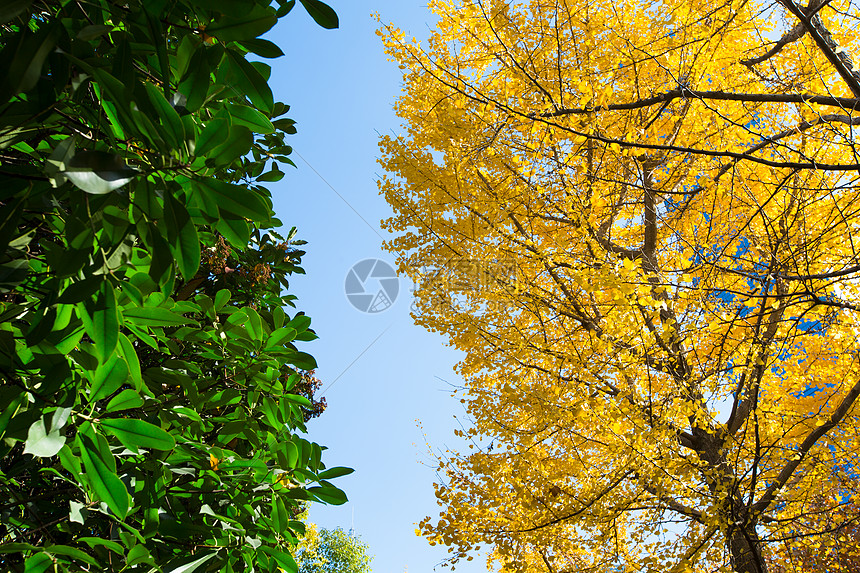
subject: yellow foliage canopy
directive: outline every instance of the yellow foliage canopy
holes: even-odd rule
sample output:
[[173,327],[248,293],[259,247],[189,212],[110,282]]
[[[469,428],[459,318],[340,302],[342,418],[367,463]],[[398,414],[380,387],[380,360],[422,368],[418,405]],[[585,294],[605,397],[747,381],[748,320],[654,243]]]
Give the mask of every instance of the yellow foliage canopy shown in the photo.
[[860,192],[855,127],[860,120],[860,74],[855,68],[860,20],[853,0],[778,1],[628,0],[432,1],[439,20],[425,46],[386,25],[381,33],[388,51],[404,71],[404,89],[395,107],[405,124],[403,137],[382,137],[383,193],[395,212],[386,222],[401,268],[418,281],[416,320],[467,353],[459,368],[467,381],[465,398],[479,444],[495,444],[440,462],[447,482],[437,488],[444,511],[439,522],[422,522],[423,534],[450,546],[455,559],[484,544],[507,571],[587,571],[794,571],[793,554],[837,551],[854,523],[860,460],[856,400],[860,391],[857,330],[860,307]]

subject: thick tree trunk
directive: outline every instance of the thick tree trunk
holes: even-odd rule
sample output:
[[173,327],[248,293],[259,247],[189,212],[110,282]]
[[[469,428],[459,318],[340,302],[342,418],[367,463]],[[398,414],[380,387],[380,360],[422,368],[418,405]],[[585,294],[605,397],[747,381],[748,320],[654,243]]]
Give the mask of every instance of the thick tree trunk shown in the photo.
[[736,529],[727,536],[727,544],[731,559],[732,568],[735,573],[767,573],[767,568],[761,553],[761,544],[756,534],[754,526],[746,529]]

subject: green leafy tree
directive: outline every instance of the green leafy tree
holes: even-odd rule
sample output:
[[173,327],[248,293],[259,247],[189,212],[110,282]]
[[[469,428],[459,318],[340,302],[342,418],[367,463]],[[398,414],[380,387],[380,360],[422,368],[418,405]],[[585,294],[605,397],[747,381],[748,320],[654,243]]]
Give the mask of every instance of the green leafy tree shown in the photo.
[[[271,68],[260,59],[283,56],[277,45],[260,38],[295,6],[293,0],[272,7],[269,0],[88,0],[79,2],[16,0],[0,6],[0,402],[0,569],[7,571],[297,571],[291,551],[305,527],[296,517],[306,502],[343,503],[347,497],[328,481],[352,470],[325,467],[321,446],[305,439],[305,421],[318,407],[306,382],[317,363],[296,345],[316,338],[307,316],[293,309],[294,296],[284,294],[291,273],[301,272],[299,242],[270,230],[279,227],[265,183],[279,180],[291,150],[284,138],[296,130],[267,83]],[[337,27],[337,15],[319,0],[299,0],[320,26]]]
[[297,553],[298,569],[299,573],[371,573],[370,565],[372,557],[367,554],[368,546],[356,535],[351,532],[345,532],[342,528],[330,529],[318,529],[315,524],[310,524],[307,529],[306,535],[300,542]]

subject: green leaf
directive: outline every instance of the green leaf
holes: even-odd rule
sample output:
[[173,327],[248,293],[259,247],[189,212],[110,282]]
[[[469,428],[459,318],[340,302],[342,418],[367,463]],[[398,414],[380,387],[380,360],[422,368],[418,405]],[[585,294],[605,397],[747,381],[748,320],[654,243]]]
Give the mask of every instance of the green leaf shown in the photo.
[[57,555],[64,555],[72,558],[77,561],[81,561],[94,566],[99,566],[98,562],[94,560],[91,556],[78,549],[64,545],[51,545],[44,547],[44,551]]
[[250,51],[262,57],[271,59],[280,57],[284,55],[284,53],[279,46],[268,40],[257,38],[259,39],[254,39],[241,41],[240,45]]
[[[129,510],[129,498],[127,490],[122,482],[111,467],[114,463],[112,457],[109,461],[102,458],[102,453],[92,437],[80,432],[77,438],[80,447],[82,459],[87,478],[97,498],[107,504],[112,513],[122,520]],[[95,439],[105,439],[98,435]],[[107,456],[111,456],[108,448]]]
[[212,553],[197,559],[191,562],[177,567],[164,572],[167,573],[192,573],[202,565],[214,557],[215,557],[215,553]]
[[38,553],[27,558],[24,564],[24,573],[42,573],[48,570],[53,564],[53,560],[51,556],[45,553]]
[[115,26],[93,24],[86,26],[79,31],[76,37],[80,40],[88,42],[108,33],[115,29]]
[[307,492],[311,494],[322,502],[333,505],[342,505],[348,501],[346,494],[341,490],[332,486],[323,486],[319,487],[312,487],[307,489]]
[[290,554],[269,546],[264,545],[259,548],[259,550],[275,559],[279,565],[289,573],[297,573],[298,569],[296,562]]
[[137,408],[141,407],[143,404],[143,400],[135,390],[130,389],[126,389],[110,400],[105,410],[107,412],[113,412]]
[[124,554],[124,549],[118,542],[95,537],[81,537],[76,540],[82,542],[83,542],[92,548],[99,546],[103,546],[116,553],[122,555]]
[[109,193],[127,184],[137,175],[138,171],[128,166],[118,154],[101,151],[85,150],[77,153],[66,163],[66,170],[59,172],[66,177],[77,187],[88,193],[97,195]]
[[180,150],[184,145],[186,137],[184,127],[179,115],[172,105],[166,100],[161,90],[152,83],[146,82],[144,85],[149,100],[152,104],[159,117],[162,130],[161,132],[165,141],[175,149]]
[[266,347],[270,348],[281,347],[295,339],[297,333],[293,328],[285,327],[273,331],[266,342]]
[[226,218],[220,218],[216,223],[216,230],[234,247],[238,249],[243,249],[247,246],[250,239],[250,235],[251,231],[246,219]]
[[257,311],[250,307],[242,309],[248,318],[248,321],[245,326],[248,333],[252,340],[262,341],[264,333],[263,331],[261,318]]
[[185,207],[170,194],[166,193],[164,199],[164,221],[167,226],[168,241],[183,278],[187,281],[191,280],[196,274],[199,268],[201,257],[200,243],[196,228],[191,219]]
[[195,51],[190,61],[188,69],[178,87],[178,91],[182,94],[186,96],[185,109],[192,113],[196,111],[202,106],[206,99],[211,81],[211,71],[208,60],[208,55],[206,51],[208,48],[205,44],[201,44]]
[[21,553],[27,551],[33,551],[39,549],[32,545],[24,543],[5,543],[0,545],[0,554],[13,553]]
[[30,426],[25,444],[24,453],[28,453],[38,457],[52,457],[56,455],[65,443],[66,437],[60,434],[59,428],[53,428],[49,433],[46,429],[44,419],[40,417]]
[[288,466],[291,469],[296,468],[299,460],[299,451],[297,446],[294,442],[290,441],[285,443],[284,448]]
[[246,127],[242,125],[231,125],[227,138],[223,143],[210,152],[207,158],[212,160],[218,166],[228,166],[238,159],[245,156],[250,152],[254,140],[252,132]]
[[272,519],[275,525],[277,532],[282,532],[286,530],[291,516],[287,510],[283,501],[279,496],[273,498],[272,503]]
[[324,480],[328,480],[347,475],[354,473],[354,469],[345,467],[334,467],[325,470],[318,474],[319,479]]
[[33,33],[26,27],[19,33],[6,38],[5,45],[0,54],[0,101],[4,104],[17,94],[31,90],[39,80],[45,61],[53,50],[59,36],[61,26],[57,20],[52,19],[49,23],[42,26],[37,32]]
[[236,104],[226,103],[225,107],[229,113],[234,124],[244,125],[256,133],[267,134],[275,133],[275,128],[269,119],[259,111],[249,106]]
[[295,5],[295,0],[286,0],[288,1],[279,0],[280,6],[277,12],[279,18],[286,16],[292,10]]
[[214,118],[207,123],[203,130],[197,138],[194,154],[198,157],[207,157],[212,150],[224,144],[227,139],[230,132],[230,124],[228,120],[224,118]]
[[274,99],[271,89],[266,80],[253,65],[240,54],[233,50],[227,49],[223,60],[225,79],[238,93],[248,97],[254,106],[268,113],[272,112],[274,105]]
[[313,370],[317,368],[316,360],[309,354],[302,352],[296,352],[295,354],[290,356],[287,360],[288,363],[294,365],[302,370]]
[[0,23],[4,23],[10,21],[27,10],[28,10],[34,0],[5,0],[0,7]]
[[293,328],[298,332],[302,332],[306,330],[310,327],[311,319],[308,315],[300,314],[290,320],[290,321],[286,326]]
[[72,522],[78,523],[83,525],[85,521],[86,507],[84,504],[73,500],[69,501],[70,506],[69,521]]
[[87,334],[93,341],[100,359],[104,363],[116,347],[119,336],[119,318],[113,285],[108,281],[102,281],[95,303],[87,302],[78,305],[79,315],[82,320]]
[[64,304],[77,303],[89,299],[94,293],[98,291],[104,281],[104,277],[95,275],[80,281],[74,282],[65,289],[57,300],[57,304]]
[[153,564],[152,556],[145,546],[139,544],[131,548],[126,556],[126,565],[130,567],[137,564],[144,563]]
[[258,177],[257,180],[259,182],[275,182],[279,181],[284,178],[284,173],[280,171],[275,164],[272,169],[272,170]]
[[114,392],[123,384],[127,382],[128,378],[128,367],[126,361],[115,354],[110,357],[106,363],[100,365],[96,370],[92,378],[90,388],[90,402],[94,402],[108,396]]
[[126,319],[132,321],[135,326],[163,327],[168,326],[176,326],[194,323],[194,320],[183,316],[168,310],[162,307],[137,307],[123,310],[123,314]]
[[124,334],[120,332],[119,341],[119,348],[121,356],[124,358],[128,366],[130,379],[135,383],[137,388],[141,388],[143,384],[140,362],[135,349],[128,337]]
[[326,29],[336,29],[339,25],[338,17],[335,11],[329,6],[319,0],[299,0],[317,24]]
[[220,311],[224,306],[230,300],[231,296],[231,292],[226,289],[221,289],[216,293],[214,303],[214,307],[216,311]]
[[197,191],[202,195],[204,200],[211,201],[218,206],[221,211],[228,215],[243,217],[256,221],[266,221],[270,216],[271,212],[270,208],[260,195],[243,186],[231,184],[214,178],[196,178],[189,181]]
[[133,451],[138,447],[149,448],[161,450],[172,450],[175,446],[175,440],[169,433],[159,427],[139,419],[125,418],[110,418],[101,420],[101,427],[119,439],[122,444]]
[[217,38],[222,41],[245,40],[254,39],[262,35],[274,26],[277,21],[275,10],[267,6],[255,4],[251,10],[241,14],[224,14],[205,29],[206,34]]

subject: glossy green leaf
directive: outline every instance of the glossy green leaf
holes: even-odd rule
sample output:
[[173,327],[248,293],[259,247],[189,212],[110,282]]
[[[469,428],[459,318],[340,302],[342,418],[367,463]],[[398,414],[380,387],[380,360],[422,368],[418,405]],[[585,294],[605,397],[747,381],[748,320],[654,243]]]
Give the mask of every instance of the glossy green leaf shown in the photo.
[[175,440],[169,433],[159,427],[139,419],[125,418],[109,418],[101,420],[101,427],[119,439],[121,443],[130,449],[137,447],[149,448],[161,450],[169,450],[175,447]]
[[216,166],[225,166],[230,165],[238,159],[247,155],[250,151],[253,144],[253,135],[249,128],[242,125],[231,125],[226,140],[210,152],[208,156]]
[[241,46],[255,54],[262,57],[271,59],[280,57],[284,55],[284,53],[279,46],[265,39],[257,38],[258,39],[245,40],[241,41]]
[[4,23],[9,21],[22,14],[29,9],[33,2],[33,0],[5,0],[0,7],[0,23]]
[[90,388],[90,401],[93,402],[105,398],[113,393],[128,381],[128,367],[126,361],[115,354],[110,357],[106,363],[100,365],[96,370],[92,377]]
[[99,563],[88,554],[76,548],[65,545],[48,545],[43,549],[48,553],[56,555],[62,555],[70,557],[76,561],[86,563],[95,566],[99,566]]
[[231,184],[212,178],[198,178],[191,180],[191,184],[204,198],[218,205],[219,209],[229,215],[244,217],[256,221],[263,221],[268,219],[270,214],[270,208],[259,195],[243,186]]
[[283,501],[280,497],[274,497],[272,501],[272,519],[278,532],[282,532],[286,530],[291,517]]
[[131,548],[126,556],[126,562],[127,566],[132,566],[144,563],[152,565],[153,561],[150,553],[144,545],[136,545]]
[[143,400],[135,390],[126,389],[110,400],[105,409],[106,412],[114,412],[131,409],[138,408],[143,405]]
[[77,39],[84,41],[91,41],[114,30],[114,26],[93,24],[84,27],[77,33]]
[[164,199],[164,221],[167,226],[168,240],[182,276],[187,281],[191,280],[196,274],[199,268],[201,257],[200,243],[196,228],[191,219],[184,205],[175,199],[172,194],[166,193]]
[[328,480],[347,475],[354,473],[354,469],[346,467],[334,467],[325,470],[318,474],[319,479],[324,480]]
[[338,28],[339,24],[337,13],[330,6],[319,0],[299,0],[317,24],[326,29],[333,29]]
[[274,26],[277,21],[275,10],[267,6],[262,6],[258,4],[254,4],[252,9],[242,14],[224,14],[213,23],[206,28],[206,33],[223,41],[237,40],[238,41],[254,39],[262,35]]
[[0,53],[0,102],[6,103],[12,97],[22,92],[29,91],[35,86],[41,75],[44,64],[57,42],[60,32],[59,22],[49,22],[34,33],[26,28],[6,40],[5,45]]
[[228,218],[220,218],[216,224],[216,229],[227,241],[231,245],[239,249],[244,249],[247,245],[250,239],[251,231],[246,219]]
[[122,520],[128,512],[129,506],[129,497],[125,486],[116,474],[112,467],[114,462],[108,449],[107,455],[112,459],[108,460],[103,457],[103,448],[99,448],[95,442],[100,436],[92,437],[79,432],[77,440],[81,451],[81,457],[88,480],[97,498],[101,501],[105,502],[113,514]]
[[215,557],[215,553],[211,553],[190,562],[169,570],[165,570],[165,573],[192,573],[214,557]]
[[225,106],[231,117],[234,124],[244,125],[256,133],[265,134],[270,134],[275,132],[275,128],[269,119],[263,114],[250,106],[227,103]]
[[94,537],[81,537],[76,540],[85,543],[90,547],[93,548],[101,546],[107,548],[111,551],[120,555],[124,554],[124,549],[120,544],[110,540]]
[[61,174],[67,178],[77,187],[88,193],[98,195],[105,194],[120,188],[130,182],[138,174],[137,170],[128,166],[119,155],[109,152],[85,150],[77,153],[69,160]]
[[240,94],[248,97],[254,106],[267,113],[271,113],[274,105],[274,100],[272,92],[266,80],[255,67],[236,51],[228,49],[225,53],[223,62],[226,81]]
[[298,567],[292,556],[288,553],[276,548],[264,545],[259,548],[259,550],[272,557],[278,564],[282,568],[289,573],[297,573]]
[[56,455],[65,443],[66,437],[60,434],[60,430],[56,428],[47,431],[43,418],[40,417],[30,426],[25,444],[24,453],[39,457],[52,457]]
[[157,327],[176,326],[193,323],[194,320],[173,312],[162,307],[138,307],[125,309],[123,312],[125,319],[130,321],[137,326],[153,326]]
[[102,281],[95,301],[89,301],[78,305],[78,313],[83,322],[87,334],[93,341],[101,361],[105,362],[117,345],[119,334],[119,318],[113,285],[108,281]]
[[285,327],[273,331],[266,341],[266,347],[279,347],[295,339],[297,333],[293,328]]
[[195,150],[195,155],[199,157],[205,157],[215,148],[224,144],[227,140],[230,130],[230,124],[228,120],[223,118],[214,118],[208,122],[203,130],[197,138]]
[[157,112],[160,123],[162,129],[161,133],[165,141],[174,148],[179,149],[183,147],[186,137],[184,127],[179,115],[172,105],[166,100],[163,93],[160,88],[151,83],[147,82],[144,85],[149,100]]
[[43,573],[53,566],[53,560],[50,555],[43,553],[36,553],[25,560],[24,565],[24,573]]
[[139,388],[143,385],[143,381],[141,373],[141,367],[137,353],[130,339],[124,334],[120,332],[119,339],[119,348],[120,354],[126,361],[128,368],[130,381],[134,383]]
[[332,505],[342,505],[348,501],[346,494],[341,490],[332,486],[322,486],[318,487],[310,487],[307,491],[322,502]]
[[309,354],[302,352],[296,352],[295,354],[289,357],[287,361],[302,370],[313,370],[317,368],[316,360]]
[[73,500],[69,501],[70,506],[69,521],[83,525],[85,521],[87,511],[84,504]]
[[264,335],[261,318],[257,311],[250,307],[245,307],[243,311],[249,319],[245,325],[246,330],[251,338],[254,340],[260,341],[263,339]]
[[189,63],[188,69],[179,85],[178,89],[186,98],[185,107],[187,111],[192,112],[196,111],[202,106],[206,99],[211,81],[211,70],[209,66],[206,50],[208,49],[205,44],[201,44],[195,51]]
[[284,173],[278,169],[276,165],[269,172],[265,173],[257,178],[257,182],[275,182],[279,181],[284,178]]

